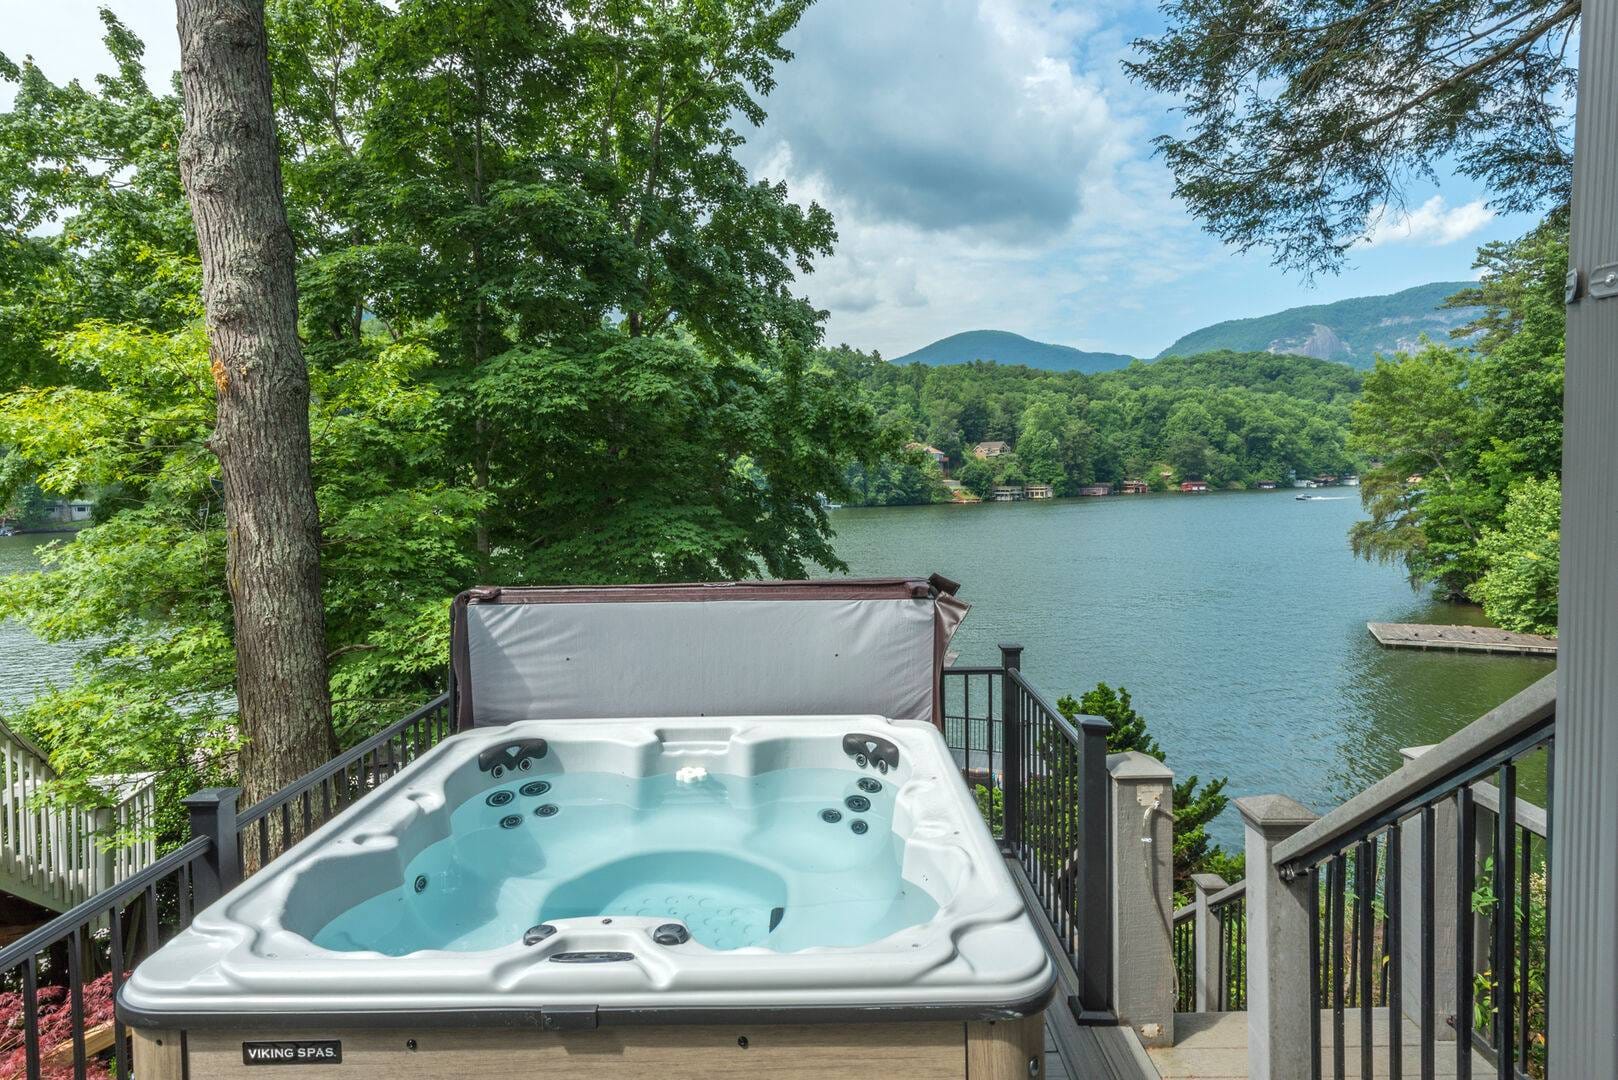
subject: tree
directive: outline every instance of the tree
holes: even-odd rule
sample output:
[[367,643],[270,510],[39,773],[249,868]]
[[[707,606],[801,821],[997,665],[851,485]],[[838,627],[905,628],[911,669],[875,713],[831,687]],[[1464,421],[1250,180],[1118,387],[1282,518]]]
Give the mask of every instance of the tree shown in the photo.
[[1478,571],[1474,550],[1484,523],[1496,514],[1495,495],[1477,478],[1473,467],[1480,408],[1470,381],[1475,360],[1463,350],[1430,344],[1414,355],[1380,359],[1366,378],[1363,398],[1353,406],[1353,448],[1379,463],[1362,474],[1361,499],[1371,518],[1352,525],[1349,544],[1358,556],[1384,562],[1402,562],[1414,584],[1437,583],[1453,596],[1460,596]]
[[[0,578],[0,618],[16,618],[45,640],[78,642],[87,649],[72,680],[5,718],[49,750],[62,797],[94,805],[101,797],[92,779],[111,772],[158,771],[166,835],[184,835],[179,798],[200,784],[229,782],[241,737],[231,705],[236,661],[226,574],[226,521],[209,444],[217,403],[205,330],[195,321],[171,334],[118,324],[91,323],[51,341],[56,360],[92,385],[28,388],[0,395],[0,440],[50,490],[99,490],[98,519],[72,541],[47,548],[44,572]],[[312,453],[322,520],[325,619],[335,711],[350,741],[412,706],[440,679],[447,642],[446,599],[471,577],[471,552],[462,544],[477,508],[466,491],[444,486],[438,394],[419,379],[433,358],[422,347],[375,343],[368,355],[313,374]]]
[[[1193,773],[1173,785],[1174,845],[1174,878],[1176,895],[1190,895],[1190,875],[1203,872],[1216,873],[1233,882],[1244,876],[1243,856],[1228,854],[1207,835],[1207,825],[1228,807],[1229,797],[1223,794],[1228,779],[1220,778],[1204,783]],[[1097,716],[1110,722],[1107,743],[1108,752],[1141,752],[1164,762],[1167,754],[1148,731],[1146,720],[1134,709],[1128,689],[1121,687],[1114,691],[1107,683],[1100,683],[1077,700],[1066,694],[1056,702],[1058,711],[1070,721],[1080,714]]]
[[[1483,537],[1500,529],[1512,490],[1523,481],[1559,477],[1562,439],[1563,313],[1561,282],[1567,259],[1564,227],[1553,217],[1518,241],[1484,247],[1477,264],[1485,270],[1477,288],[1460,294],[1455,302],[1482,304],[1486,314],[1471,329],[1479,334],[1476,350],[1430,345],[1413,355],[1382,359],[1366,378],[1363,399],[1352,407],[1351,446],[1377,463],[1362,475],[1361,498],[1370,520],[1356,523],[1349,532],[1352,548],[1363,557],[1403,563],[1415,585],[1434,583],[1453,599],[1467,596],[1488,566]],[[1496,591],[1491,617],[1543,624],[1543,608],[1536,604],[1520,616],[1509,614],[1509,595],[1527,601],[1527,594]]]
[[1131,76],[1155,91],[1183,98],[1189,131],[1161,136],[1156,141],[1176,179],[1176,192],[1210,231],[1239,248],[1267,247],[1284,266],[1311,272],[1337,269],[1351,247],[1380,225],[1396,227],[1405,183],[1451,165],[1492,187],[1496,207],[1514,213],[1563,206],[1569,198],[1571,169],[1571,98],[1577,70],[1566,54],[1577,33],[1582,0],[1539,0],[1508,6],[1488,0],[1422,0],[1418,2],[1291,0],[1169,0],[1165,34],[1136,42],[1137,59],[1125,65]]
[[245,738],[241,773],[248,801],[264,798],[334,755],[319,559],[320,523],[311,474],[308,377],[299,342],[294,246],[282,200],[262,0],[178,0],[178,16],[186,121],[179,152],[180,174],[191,205],[198,242],[218,416],[207,444],[219,461],[228,529],[226,571],[233,613],[237,707]]
[[[342,743],[366,735],[441,688],[448,598],[479,581],[583,582],[803,575],[810,564],[838,567],[822,499],[845,499],[850,465],[875,469],[909,434],[881,423],[854,380],[871,358],[817,349],[820,316],[791,280],[828,235],[829,218],[742,172],[734,150],[770,81],[792,5],[745,1],[574,8],[527,0],[277,0],[267,13],[287,213],[298,257],[298,317],[311,391],[307,404],[333,722]],[[0,491],[102,492],[95,524],[49,556],[45,572],[0,582],[0,611],[44,637],[88,647],[71,681],[6,718],[49,750],[63,796],[95,802],[91,774],[160,769],[167,794],[231,779],[237,765],[236,667],[224,513],[208,441],[217,425],[194,234],[178,178],[180,95],[145,92],[137,41],[107,17],[117,78],[58,88],[24,63],[15,109],[0,116],[7,152],[0,155],[0,330],[26,345],[31,367],[0,372]],[[615,137],[643,165],[661,71],[686,80],[688,62],[706,73],[663,107],[660,178],[648,202],[640,166],[618,173]],[[650,262],[654,301],[684,305],[631,331],[625,314],[643,302]],[[644,245],[630,244],[640,207],[649,207]],[[6,261],[16,235],[36,241],[22,260]],[[471,180],[483,163],[484,204]],[[491,83],[479,108],[475,78]],[[61,237],[36,221],[62,221]]]
[[972,457],[957,472],[956,477],[966,489],[981,499],[988,496],[996,481],[995,470],[988,461]]
[[1479,555],[1485,569],[1469,590],[1471,597],[1483,605],[1486,614],[1503,629],[1542,634],[1556,634],[1558,618],[1558,589],[1561,494],[1559,479],[1552,477],[1524,480],[1511,490],[1499,527],[1485,530],[1479,544]]
[[0,81],[15,83],[14,101],[0,122],[0,258],[0,388],[71,381],[80,375],[60,366],[48,345],[50,338],[90,319],[118,319],[169,330],[189,316],[193,279],[165,272],[163,253],[193,254],[196,246],[174,156],[182,125],[178,92],[154,95],[146,83],[141,43],[105,8],[100,13],[113,72],[98,76],[92,89],[75,81],[57,86],[29,59],[17,65],[0,52]]

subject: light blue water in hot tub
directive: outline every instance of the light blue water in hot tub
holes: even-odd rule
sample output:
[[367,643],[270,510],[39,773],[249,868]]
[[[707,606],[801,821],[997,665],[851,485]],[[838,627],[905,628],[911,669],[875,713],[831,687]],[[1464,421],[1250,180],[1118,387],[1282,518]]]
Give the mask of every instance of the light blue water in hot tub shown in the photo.
[[684,923],[695,940],[718,951],[756,945],[779,951],[864,944],[931,919],[938,905],[926,891],[901,877],[903,842],[891,828],[895,788],[886,778],[847,769],[785,769],[747,777],[717,774],[686,784],[667,774],[637,779],[609,773],[572,773],[516,778],[465,801],[451,812],[449,836],[424,849],[409,865],[401,884],[343,911],[313,935],[314,943],[329,949],[402,955],[424,949],[472,951],[510,946],[535,924],[566,918],[644,917]]

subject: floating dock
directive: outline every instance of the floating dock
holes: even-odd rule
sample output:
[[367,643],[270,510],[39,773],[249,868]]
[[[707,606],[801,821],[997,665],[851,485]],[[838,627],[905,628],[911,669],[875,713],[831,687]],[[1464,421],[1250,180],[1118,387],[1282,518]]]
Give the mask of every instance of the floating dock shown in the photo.
[[1380,645],[1389,647],[1495,653],[1555,657],[1557,653],[1557,638],[1539,635],[1512,632],[1490,627],[1470,626],[1369,622],[1367,628]]

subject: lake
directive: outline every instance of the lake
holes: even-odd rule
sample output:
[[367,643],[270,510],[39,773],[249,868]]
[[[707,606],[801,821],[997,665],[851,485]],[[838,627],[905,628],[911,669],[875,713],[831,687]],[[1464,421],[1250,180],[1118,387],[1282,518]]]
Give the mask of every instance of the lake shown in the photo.
[[[1229,776],[1231,795],[1283,792],[1316,809],[1326,809],[1397,767],[1400,747],[1436,742],[1553,669],[1548,660],[1381,649],[1366,632],[1366,621],[1480,622],[1476,608],[1439,603],[1412,592],[1400,570],[1353,559],[1344,537],[1360,506],[1355,493],[1303,503],[1282,491],[1126,497],[833,511],[838,550],[856,575],[945,575],[962,583],[961,595],[974,606],[955,640],[963,663],[995,663],[1000,641],[1024,645],[1023,668],[1052,698],[1106,681],[1129,689],[1178,775]],[[14,704],[69,674],[76,650],[42,644],[14,624],[0,624],[0,704]],[[0,537],[0,574],[37,568],[33,550],[51,536]],[[1240,843],[1233,811],[1219,822],[1216,834],[1226,844]]]
[[[1482,622],[1478,608],[1439,602],[1411,590],[1400,568],[1365,563],[1349,552],[1346,531],[1361,511],[1353,489],[1328,489],[1342,494],[1302,503],[1290,491],[1141,496],[833,511],[838,550],[856,576],[941,573],[961,583],[960,595],[974,606],[954,640],[962,663],[997,663],[999,642],[1023,644],[1023,671],[1050,697],[1081,693],[1101,681],[1128,688],[1177,775],[1229,776],[1229,795],[1282,792],[1319,811],[1329,808],[1400,765],[1399,748],[1437,742],[1554,669],[1545,659],[1383,649],[1367,633],[1367,621]],[[1214,830],[1221,843],[1240,844],[1239,819],[1229,810]]]
[[[68,646],[53,646],[41,642],[16,623],[0,620],[0,709],[27,700],[44,687],[67,680],[79,650]],[[28,534],[0,538],[0,578],[10,573],[34,571],[40,566],[35,549],[54,540],[71,538],[61,534]]]

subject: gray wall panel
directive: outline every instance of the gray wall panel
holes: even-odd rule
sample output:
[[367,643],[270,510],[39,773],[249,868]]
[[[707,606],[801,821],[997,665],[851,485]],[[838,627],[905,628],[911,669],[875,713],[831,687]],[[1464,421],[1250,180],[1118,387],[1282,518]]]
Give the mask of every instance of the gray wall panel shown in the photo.
[[[1568,306],[1558,714],[1552,843],[1550,1017],[1550,1075],[1571,1080],[1618,1077],[1618,299],[1587,298]],[[1583,10],[1571,261],[1588,279],[1596,270],[1618,265],[1618,0],[1586,0]]]

